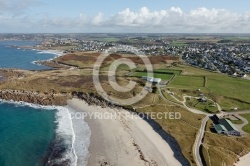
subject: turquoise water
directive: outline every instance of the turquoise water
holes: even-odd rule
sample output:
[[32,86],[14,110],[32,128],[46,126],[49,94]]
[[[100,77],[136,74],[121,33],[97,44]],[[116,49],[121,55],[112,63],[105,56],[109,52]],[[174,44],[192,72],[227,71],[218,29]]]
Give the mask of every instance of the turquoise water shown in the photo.
[[55,130],[56,126],[55,119],[56,110],[48,110],[44,109],[40,110],[27,106],[23,106],[14,104],[4,103],[0,102],[0,162],[0,166],[27,166],[44,165],[43,162],[46,162],[46,157],[48,154],[49,147],[52,141],[55,136]]
[[[53,145],[55,142],[57,124],[56,119],[56,115],[57,111],[53,110],[39,109],[27,106],[21,106],[20,104],[16,104],[4,103],[0,101],[0,166],[28,166],[45,165],[48,155],[51,155],[51,149],[54,149]],[[45,66],[39,66],[31,62],[38,60],[44,60],[49,59],[55,57],[55,55],[51,54],[42,53],[38,51],[34,50],[29,50],[17,49],[16,47],[12,47],[13,45],[17,46],[36,45],[38,42],[30,41],[0,41],[0,68],[16,68],[36,70],[45,69],[49,68]]]
[[47,60],[55,57],[55,55],[53,54],[44,53],[40,51],[29,49],[18,49],[12,46],[33,46],[39,43],[35,41],[0,41],[0,68],[19,68],[23,69],[34,70],[49,69],[49,67],[43,66],[39,66],[31,62],[33,62],[39,60]]

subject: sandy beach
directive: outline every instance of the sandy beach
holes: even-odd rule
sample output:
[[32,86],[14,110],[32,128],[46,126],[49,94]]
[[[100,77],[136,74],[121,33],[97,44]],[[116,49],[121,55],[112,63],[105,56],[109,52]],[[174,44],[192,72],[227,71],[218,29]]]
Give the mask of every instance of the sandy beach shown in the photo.
[[245,166],[249,165],[250,161],[250,153],[247,154],[239,158],[239,160],[236,164],[235,162],[235,166]]
[[[90,128],[91,132],[89,151],[88,165],[91,166],[128,166],[126,165],[135,166],[155,165],[162,166],[177,166],[182,165],[181,162],[176,159],[170,145],[157,133],[153,129],[147,122],[142,119],[138,117],[127,116],[128,112],[124,110],[119,109],[102,108],[98,106],[90,106],[84,101],[77,99],[73,99],[68,101],[68,107],[72,108],[78,112],[77,117],[80,118],[81,113],[89,113],[89,114],[94,112],[106,116],[100,117],[89,116],[84,119],[88,124]],[[113,114],[117,115],[118,112],[120,116],[112,117]],[[82,165],[79,162],[78,165]]]

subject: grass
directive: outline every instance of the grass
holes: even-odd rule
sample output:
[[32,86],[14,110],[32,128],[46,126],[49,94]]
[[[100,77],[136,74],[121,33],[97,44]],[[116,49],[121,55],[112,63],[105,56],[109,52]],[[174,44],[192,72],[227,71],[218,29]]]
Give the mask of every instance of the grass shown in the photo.
[[182,71],[182,70],[168,69],[155,69],[154,72],[163,72],[172,74],[176,75],[180,75]]
[[187,106],[192,107],[205,112],[210,113],[214,113],[218,112],[218,111],[217,107],[212,106],[214,105],[214,102],[210,101],[210,100],[206,102],[199,102],[197,99],[193,98],[192,98],[186,101]]
[[[170,78],[174,75],[172,74],[167,74],[159,73],[155,73],[152,75],[156,78],[161,78],[163,80],[167,80],[172,79]],[[147,72],[139,71],[137,71],[135,72],[130,76],[140,77],[145,76],[147,76]]]
[[220,104],[220,105],[224,111],[231,111],[235,108],[237,108],[237,110],[246,110],[250,108],[250,104],[246,102],[232,98],[225,97],[219,96],[218,95],[215,99],[216,102]]
[[244,131],[248,133],[250,133],[250,114],[241,114],[241,116],[245,118],[245,120],[246,118],[249,123],[242,128],[243,130]]
[[165,90],[167,90],[171,92],[173,92],[173,96],[178,99],[178,100],[183,101],[182,93],[179,89],[171,88],[165,88]]
[[208,147],[203,145],[202,143],[201,145],[201,155],[202,155],[204,159],[206,164],[204,165],[209,165],[207,166],[211,165],[209,161],[210,161],[210,157],[208,151]]
[[213,75],[211,76],[216,75],[222,75],[214,72],[211,72],[207,70],[198,68],[199,67],[195,67],[187,65],[179,65],[174,67],[171,68],[171,69],[184,71],[180,74],[185,75],[189,75],[204,76],[204,75],[206,76]]
[[170,45],[180,47],[189,45],[187,43],[175,41],[175,42],[170,43]]
[[111,37],[105,37],[107,38],[103,37],[105,38],[97,38],[95,39],[101,42],[116,42],[121,40],[119,38]]
[[[218,134],[211,131],[211,128],[213,128],[213,122],[210,120],[208,120],[206,127],[203,144],[202,152],[205,157],[206,161],[206,165],[210,165],[211,161],[211,165],[215,166],[226,165],[233,165],[237,159],[238,159],[236,155],[237,155],[241,156],[245,154],[250,150],[249,145],[250,147],[249,137],[230,137],[223,135]],[[210,162],[209,161],[210,158]]]
[[180,146],[184,155],[189,161],[192,166],[196,165],[195,164],[194,157],[192,153],[192,149],[196,136],[196,134],[200,125],[201,121],[204,117],[204,115],[200,115],[191,113],[192,112],[187,111],[180,107],[176,106],[171,106],[171,104],[165,102],[164,106],[163,103],[156,105],[151,106],[140,109],[137,110],[140,112],[177,112],[181,113],[181,119],[179,120],[161,118],[163,119],[156,119],[156,120],[162,127],[166,132],[172,136],[173,136]]
[[174,99],[169,93],[164,90],[162,90],[163,96],[170,101],[171,101],[178,104],[182,104],[182,103]]
[[[182,94],[186,94],[194,96],[198,96],[200,92],[196,89],[201,89],[202,93],[206,96],[213,99],[217,99],[219,103],[224,107],[231,104],[230,107],[241,104],[241,101],[250,101],[249,90],[249,81],[230,77],[224,75],[203,70],[189,66],[181,65],[168,69],[157,69],[155,71],[166,79],[170,79],[172,75],[177,75],[169,85],[171,86],[164,88],[174,92],[174,95],[182,100]],[[191,165],[195,165],[194,158],[192,151],[192,147],[196,137],[197,132],[199,128],[204,115],[194,114],[182,108],[162,99],[156,94],[149,93],[144,99],[134,105],[142,108],[138,108],[138,112],[180,112],[182,116],[181,120],[161,119],[155,119],[167,133],[174,137],[177,142],[180,146],[184,155],[189,161]],[[93,85],[92,74],[92,70],[75,69],[73,70],[60,70],[36,72],[28,73],[24,79],[17,79],[0,85],[0,89],[16,89],[46,92],[53,90],[57,92],[65,91],[68,92],[76,91],[89,92],[95,92],[95,88]],[[237,159],[236,155],[242,155],[242,151],[244,152],[250,149],[250,137],[229,137],[213,133],[208,130],[205,132],[204,145],[207,150],[202,153],[205,155],[206,163],[209,158],[211,159],[211,165],[232,165]],[[133,92],[125,93],[115,92],[110,86],[107,80],[107,72],[103,72],[100,79],[103,87],[106,92],[114,97],[125,98],[133,96]],[[65,59],[65,62],[71,62],[72,64],[76,64],[82,67],[91,67],[95,61],[93,57],[94,55],[84,53],[84,55],[73,56],[76,58],[85,57],[88,58],[80,64],[75,60],[70,59]],[[119,85],[127,85],[129,77],[118,77],[117,80]],[[195,106],[202,110],[208,106],[207,105],[199,104]],[[134,92],[139,92],[142,88],[139,84],[134,88]],[[118,71],[129,70],[124,66],[119,66]],[[247,125],[245,130],[250,132],[250,125]],[[250,121],[250,114],[246,114],[246,118]],[[206,87],[204,87],[205,76],[207,79]],[[140,76],[146,72],[136,72]],[[171,99],[170,95],[165,93],[163,94],[168,96],[166,98]],[[244,104],[245,108],[250,108],[250,105]],[[159,73],[163,71],[165,74]],[[142,79],[136,78],[138,81]],[[194,103],[190,103],[192,106]]]
[[[207,147],[206,151],[205,152],[203,148],[202,150],[203,154],[208,155],[210,155],[205,157],[206,158],[210,157],[211,165],[215,166],[226,165],[232,165],[237,161],[238,157],[243,155],[250,151],[250,138],[248,137],[232,137],[234,136],[228,137],[228,136],[215,133],[213,133],[208,129],[209,125],[210,127],[211,121],[206,128],[207,129],[205,133],[204,138],[203,145]],[[208,162],[206,159],[206,164],[208,164]]]
[[200,76],[188,76],[178,75],[180,76],[176,76],[173,81],[170,82],[169,86],[172,87],[176,87],[181,88],[188,87],[188,88],[192,87],[197,89],[204,86],[204,81],[205,81],[204,77]]
[[176,70],[182,70],[181,75],[177,75],[168,85],[168,88],[173,88],[182,90],[186,89],[190,91],[195,91],[200,88],[202,92],[208,96],[221,105],[222,109],[225,111],[229,111],[234,108],[238,107],[238,110],[245,110],[250,108],[250,93],[246,93],[250,91],[249,80],[239,78],[235,78],[222,74],[216,73],[201,69],[190,66],[182,65],[178,65],[180,66],[170,68]]
[[249,92],[250,92],[249,80],[247,80],[225,76],[221,75],[223,76],[218,76],[208,77],[207,80],[207,86],[206,86],[210,91],[210,93],[213,93],[219,95],[230,97],[232,97],[243,101],[248,102],[250,101],[250,93],[246,93]]
[[227,119],[229,120],[234,124],[242,124],[245,123],[241,120],[235,120]]
[[249,37],[239,36],[234,36],[230,37],[225,37],[222,39],[226,40],[239,41],[244,41],[242,42],[246,41],[250,41],[250,38]]

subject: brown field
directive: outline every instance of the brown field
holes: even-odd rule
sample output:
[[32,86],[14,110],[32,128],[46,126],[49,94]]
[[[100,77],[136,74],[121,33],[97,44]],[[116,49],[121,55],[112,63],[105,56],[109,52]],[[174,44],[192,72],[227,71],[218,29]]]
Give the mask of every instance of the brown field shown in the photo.
[[[0,82],[0,89],[4,89],[23,90],[39,92],[66,92],[70,93],[74,91],[83,92],[90,92],[97,93],[93,83],[92,73],[93,65],[100,53],[88,52],[78,52],[66,55],[53,60],[61,63],[77,67],[75,68],[42,71],[36,71],[10,70],[4,71],[0,70],[0,75],[5,74],[7,79],[4,81]],[[181,148],[184,155],[189,161],[191,165],[195,165],[192,150],[194,141],[202,119],[205,117],[202,115],[194,114],[180,107],[166,101],[159,97],[158,92],[150,93],[141,101],[133,105],[140,112],[180,112],[182,116],[181,120],[161,119],[157,119],[156,122],[169,134],[175,138]],[[250,137],[229,137],[212,133],[209,128],[211,124],[211,122],[207,125],[203,147],[203,153],[205,156],[206,164],[217,165],[232,165],[237,158],[236,155],[242,155],[250,150]],[[132,91],[122,93],[114,90],[108,82],[108,78],[106,70],[109,65],[113,60],[125,57],[137,63],[137,69],[144,69],[142,60],[138,57],[134,57],[133,55],[124,55],[112,54],[111,56],[105,59],[103,68],[100,73],[100,78],[102,86],[108,94],[114,97],[122,99],[132,97],[140,91],[141,91],[145,82],[138,78],[132,77],[124,77],[120,76],[116,78],[119,85],[124,86],[131,80],[138,82],[136,86]],[[159,56],[149,57],[154,67],[161,68],[166,68],[166,63],[170,61],[178,61],[178,57]],[[202,70],[194,69],[190,67],[182,66],[178,66],[174,68],[184,70],[183,74],[188,75],[201,74],[205,73],[209,75],[218,75]],[[183,91],[176,89],[175,95],[180,96],[184,93]],[[120,73],[127,73],[128,68],[120,68]],[[185,93],[192,95],[198,95],[188,90]]]
[[[53,61],[57,61],[56,62],[70,65],[75,66],[81,68],[86,68],[93,67],[93,65],[96,61],[99,55],[101,55],[101,53],[89,52],[77,52],[75,53],[71,53],[64,56],[58,58]],[[134,62],[135,64],[140,65],[144,65],[143,60],[139,57],[137,55],[133,55],[123,54],[122,55],[118,54],[112,54],[106,58],[103,63],[104,66],[110,63],[114,60],[116,60],[120,58],[126,58]],[[179,60],[179,57],[163,56],[150,56],[149,59],[152,65],[159,64],[166,64],[166,63]]]

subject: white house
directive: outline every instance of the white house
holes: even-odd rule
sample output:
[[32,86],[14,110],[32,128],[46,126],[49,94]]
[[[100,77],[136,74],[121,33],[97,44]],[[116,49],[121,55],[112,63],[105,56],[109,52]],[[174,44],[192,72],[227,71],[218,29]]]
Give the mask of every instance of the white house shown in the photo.
[[142,76],[142,79],[147,80],[149,82],[155,83],[158,84],[161,82],[161,78],[156,78],[152,77]]

